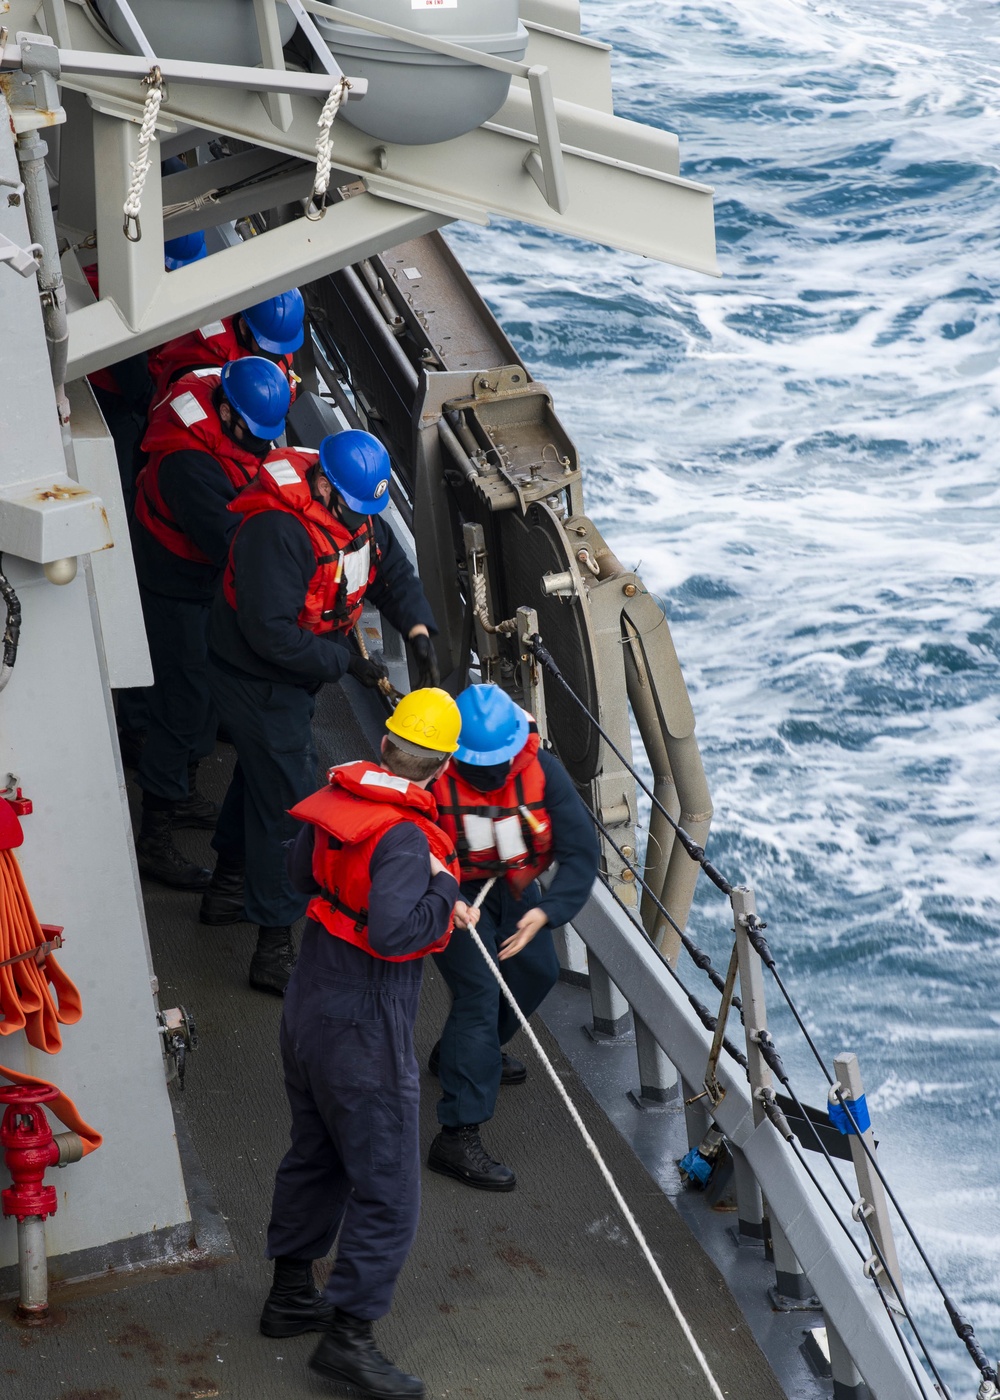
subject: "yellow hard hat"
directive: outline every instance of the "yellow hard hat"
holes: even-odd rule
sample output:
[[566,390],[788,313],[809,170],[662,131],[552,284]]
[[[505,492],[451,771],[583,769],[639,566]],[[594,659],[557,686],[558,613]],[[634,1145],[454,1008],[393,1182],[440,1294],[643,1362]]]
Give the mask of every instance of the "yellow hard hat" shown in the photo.
[[412,691],[400,700],[393,713],[386,721],[386,728],[392,735],[421,749],[450,755],[458,748],[461,716],[454,699],[445,690],[438,688],[423,688]]

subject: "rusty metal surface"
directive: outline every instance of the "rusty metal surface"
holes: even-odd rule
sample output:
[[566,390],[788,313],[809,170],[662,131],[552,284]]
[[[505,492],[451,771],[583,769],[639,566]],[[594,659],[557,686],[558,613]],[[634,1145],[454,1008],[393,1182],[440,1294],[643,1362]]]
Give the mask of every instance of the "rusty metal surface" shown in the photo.
[[[247,924],[212,930],[196,923],[197,897],[147,885],[146,902],[162,1005],[184,1004],[198,1017],[200,1045],[190,1062],[181,1112],[232,1238],[235,1256],[182,1263],[53,1291],[53,1323],[21,1330],[5,1314],[0,1322],[0,1392],[31,1400],[133,1400],[145,1396],[259,1400],[338,1393],[306,1370],[313,1337],[271,1342],[257,1333],[257,1316],[269,1282],[269,1265],[261,1258],[274,1168],[284,1149],[287,1117],[276,1050],[280,1004],[245,985],[253,933]],[[401,1279],[393,1312],[376,1330],[388,1355],[425,1378],[429,1397],[498,1400],[537,1395],[544,1400],[696,1400],[705,1390],[677,1326],[547,1079],[531,1064],[528,1085],[505,1090],[485,1141],[519,1172],[518,1191],[498,1198],[427,1173],[418,1238]],[[671,1206],[591,1099],[543,1026],[538,1030],[638,1217],[728,1395],[749,1400],[781,1400],[782,1394],[724,1283]],[[361,730],[337,687],[326,687],[320,706],[321,763],[368,753]],[[418,1052],[424,1062],[446,1011],[447,990],[429,965],[417,1031]],[[220,798],[233,752],[222,746],[204,766],[201,786]],[[434,1133],[435,1081],[425,1074],[422,1113],[425,1145]],[[208,834],[182,831],[177,840],[191,856],[209,859]]]

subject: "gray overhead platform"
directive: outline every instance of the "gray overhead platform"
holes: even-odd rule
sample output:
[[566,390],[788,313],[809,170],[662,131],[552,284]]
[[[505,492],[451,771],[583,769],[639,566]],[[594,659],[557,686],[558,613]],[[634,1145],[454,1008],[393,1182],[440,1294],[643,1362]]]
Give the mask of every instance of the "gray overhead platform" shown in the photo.
[[[213,931],[196,924],[197,898],[148,884],[144,893],[162,1005],[186,1004],[196,1016],[201,1044],[190,1062],[179,1114],[224,1223],[215,1220],[215,1234],[230,1234],[233,1253],[53,1293],[54,1323],[30,1332],[3,1320],[0,1365],[5,1391],[26,1400],[133,1400],[144,1395],[247,1399],[338,1393],[306,1370],[311,1336],[278,1343],[262,1338],[255,1329],[270,1270],[261,1256],[274,1168],[284,1149],[287,1123],[277,1052],[280,1003],[249,990],[244,979],[253,935],[248,925]],[[497,1198],[426,1173],[420,1232],[400,1283],[393,1315],[377,1329],[388,1355],[425,1378],[430,1396],[488,1400],[537,1395],[553,1400],[699,1400],[709,1392],[680,1331],[549,1081],[532,1064],[529,1085],[505,1090],[487,1141],[519,1171],[518,1191]],[[782,1400],[783,1394],[723,1281],[671,1205],[593,1101],[547,1031],[538,1030],[638,1218],[726,1395],[738,1400]],[[322,764],[367,752],[363,733],[337,686],[321,695],[319,735]],[[445,986],[429,964],[417,1033],[418,1054],[424,1062],[447,1007]],[[222,746],[203,768],[203,786],[220,798],[233,752]],[[429,1143],[434,1127],[435,1081],[424,1075],[423,1138]],[[209,859],[208,835],[188,831],[177,837],[191,856]]]

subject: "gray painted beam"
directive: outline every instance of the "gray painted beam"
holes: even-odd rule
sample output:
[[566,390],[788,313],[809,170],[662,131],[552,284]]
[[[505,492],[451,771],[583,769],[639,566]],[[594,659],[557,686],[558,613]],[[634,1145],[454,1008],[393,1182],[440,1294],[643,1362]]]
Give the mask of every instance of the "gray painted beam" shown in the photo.
[[[401,199],[455,214],[464,204],[473,218],[497,214],[712,274],[717,273],[711,188],[678,178],[677,139],[675,135],[562,100],[555,100],[568,192],[568,208],[561,215],[549,207],[524,164],[537,142],[529,93],[515,86],[495,120],[462,137],[435,146],[383,146],[341,121],[334,128],[337,165],[357,176],[377,176],[381,195],[391,197],[393,183],[399,181]],[[173,119],[314,159],[319,104],[316,99],[295,94],[290,99],[293,117],[286,133],[275,128],[254,92],[186,84],[173,80],[163,111]],[[143,93],[137,81],[94,76],[68,79],[65,85],[137,105]],[[73,6],[69,19],[76,44],[111,51]],[[29,23],[26,0],[14,0],[13,11],[24,9],[25,28]]]
[[[247,305],[249,288],[257,301],[343,268],[403,240],[419,237],[446,222],[442,217],[362,195],[330,207],[323,219],[315,223],[302,220],[278,227],[243,243],[171,273],[158,272],[146,313],[133,332],[110,300],[105,299],[70,313],[69,380],[200,326],[208,320],[235,312]],[[102,288],[108,249],[101,247]],[[119,218],[117,236],[124,243]]]

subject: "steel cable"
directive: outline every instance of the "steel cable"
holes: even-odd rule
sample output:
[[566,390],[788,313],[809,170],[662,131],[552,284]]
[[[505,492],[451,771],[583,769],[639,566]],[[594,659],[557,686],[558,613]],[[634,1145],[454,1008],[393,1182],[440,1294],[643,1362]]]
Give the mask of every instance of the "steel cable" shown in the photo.
[[[977,1339],[972,1325],[958,1310],[948,1294],[875,1157],[862,1137],[850,1106],[829,1071],[777,969],[775,961],[762,931],[765,925],[752,919],[747,931],[753,945],[769,970],[833,1093],[848,1117],[864,1152],[885,1190],[920,1258],[939,1293],[954,1329],[986,1383],[998,1387],[998,1376]],[[569,684],[539,635],[525,639],[525,644],[574,702],[600,735],[674,831],[689,857],[698,863],[715,886],[729,897],[734,888],[707,858],[704,851],[667,810],[614,741]],[[595,814],[590,813],[595,824],[675,931],[685,940],[684,933],[618,846]],[[661,957],[697,1011],[699,1005],[661,953]],[[611,894],[637,927],[641,927],[612,889]],[[935,1376],[948,1394],[922,1342],[921,1346]],[[785,1078],[783,1082],[800,1111],[805,1113]],[[915,1335],[919,1336],[911,1317],[907,1316]],[[820,1143],[823,1153],[829,1157],[824,1145]],[[724,1040],[727,1049],[732,1053],[732,1047]]]
[[632,765],[567,681],[539,635],[535,635],[525,639],[525,645],[537,658],[541,665],[559,682],[628,771],[671,827],[690,858],[699,864],[713,884],[729,897],[734,888],[708,859],[704,850],[677,821],[636,771]]

